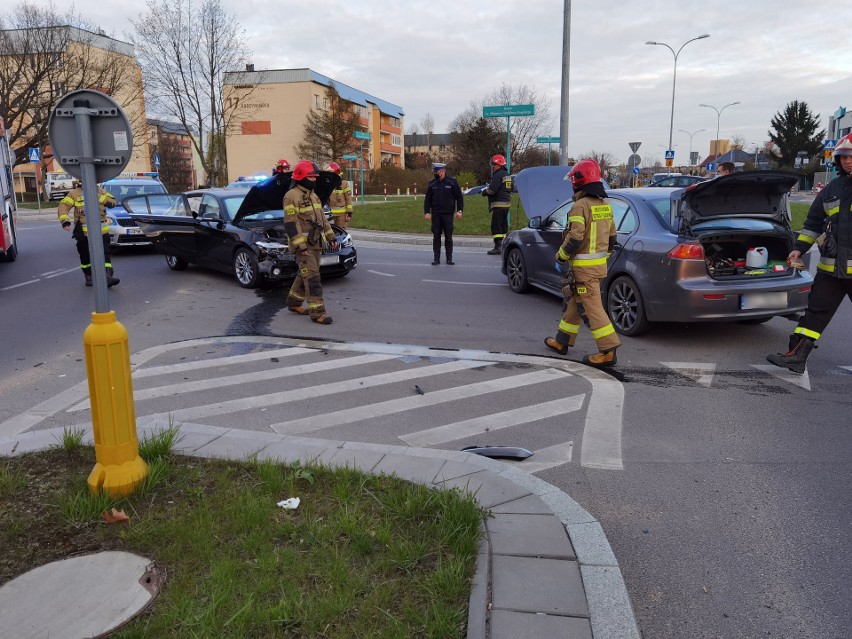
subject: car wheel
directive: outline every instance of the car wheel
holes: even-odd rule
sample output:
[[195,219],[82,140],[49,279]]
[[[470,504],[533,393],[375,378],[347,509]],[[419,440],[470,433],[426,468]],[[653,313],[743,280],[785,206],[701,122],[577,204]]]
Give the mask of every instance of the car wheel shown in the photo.
[[181,258],[173,255],[166,255],[165,258],[168,266],[171,270],[178,271],[182,271],[186,270],[188,266],[188,262]]
[[527,276],[524,257],[520,249],[516,248],[511,248],[507,257],[506,264],[507,280],[512,291],[520,294],[529,291],[530,285]]
[[641,294],[635,282],[628,277],[623,276],[617,278],[608,288],[606,300],[607,312],[617,332],[626,336],[637,336],[646,332],[649,326]]
[[235,252],[233,263],[235,277],[242,288],[256,288],[260,283],[262,279],[256,257],[253,252],[245,248],[240,248]]
[[18,252],[17,247],[17,239],[14,221],[14,218],[10,216],[11,244],[4,257],[4,261],[9,262],[15,261]]

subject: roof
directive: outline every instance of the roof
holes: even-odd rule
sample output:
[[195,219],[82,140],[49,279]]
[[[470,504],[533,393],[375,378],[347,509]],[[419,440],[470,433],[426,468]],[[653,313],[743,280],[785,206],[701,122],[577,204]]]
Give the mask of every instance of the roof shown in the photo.
[[[69,25],[57,25],[49,27],[39,27],[35,29],[42,30],[53,29],[66,31],[65,39],[61,36],[54,44],[65,45],[69,41],[80,43],[107,51],[111,51],[131,57],[135,57],[134,47],[127,43],[108,36],[104,31],[99,29],[97,33]],[[13,29],[4,31],[13,39],[18,37],[22,42],[28,40],[31,29]]]
[[333,85],[343,99],[365,107],[372,103],[383,113],[395,117],[403,117],[404,113],[402,107],[381,99],[320,74],[308,68],[288,69],[257,71],[238,71],[224,72],[224,84],[238,85],[243,84],[275,84],[309,82],[314,82],[326,86]]
[[174,122],[152,118],[146,118],[146,124],[156,126],[166,132],[184,135],[194,135],[188,131],[180,122]]
[[408,134],[404,136],[404,147],[433,146],[449,146],[451,143],[451,133],[435,133],[429,134],[425,133],[420,133]]

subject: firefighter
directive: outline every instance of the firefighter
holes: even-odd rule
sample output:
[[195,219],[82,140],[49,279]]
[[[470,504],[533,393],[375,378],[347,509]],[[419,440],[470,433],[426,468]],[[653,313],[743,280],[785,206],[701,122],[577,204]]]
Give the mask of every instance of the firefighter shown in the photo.
[[[314,322],[325,325],[332,323],[332,318],[327,315],[322,295],[322,288],[319,268],[320,256],[325,245],[332,251],[336,250],[337,246],[334,232],[325,217],[320,200],[314,192],[319,169],[313,162],[302,160],[294,167],[292,178],[295,183],[285,194],[283,200],[285,230],[289,237],[289,252],[294,253],[299,270],[286,299],[286,305],[290,311],[302,315],[309,315]],[[303,307],[303,302],[307,302],[307,308]]]
[[827,184],[815,198],[808,212],[807,218],[794,246],[787,259],[788,266],[801,266],[801,255],[809,250],[814,243],[818,244],[820,259],[808,301],[808,308],[789,339],[788,350],[784,353],[771,354],[766,358],[770,363],[800,374],[805,372],[808,357],[845,296],[852,300],[852,134],[848,134],[838,141],[833,154],[834,163],[841,175]]
[[291,173],[291,167],[289,162],[285,159],[279,159],[272,170],[272,175],[274,176],[278,174],[287,173]]
[[[72,237],[76,242],[76,246],[85,280],[85,286],[93,286],[90,254],[87,236],[87,228],[84,210],[84,196],[80,181],[75,179],[73,183],[73,189],[60,201],[57,211],[59,220],[63,229],[71,232]],[[114,208],[116,201],[112,194],[98,187],[98,200],[100,215],[100,228],[103,242],[104,258],[108,288],[120,283],[120,279],[115,277],[110,257],[110,242],[108,221],[106,215],[106,208]]]
[[[332,193],[329,199],[328,204],[335,224],[345,230],[352,215],[352,204],[351,187],[349,182],[342,179],[340,184]],[[331,162],[327,167],[326,171],[331,171],[343,177],[343,169],[335,162]]]
[[443,233],[446,256],[446,263],[454,266],[453,255],[453,242],[454,218],[462,219],[464,204],[462,192],[455,178],[446,176],[446,163],[433,163],[433,169],[434,179],[430,181],[427,187],[424,199],[424,216],[427,221],[431,221],[431,228],[433,235],[433,250],[434,258],[431,265],[440,265],[441,237]]
[[504,155],[496,154],[491,159],[492,178],[488,187],[480,193],[488,198],[488,203],[491,214],[491,230],[494,243],[494,247],[486,252],[490,255],[500,255],[502,243],[508,231],[508,218],[511,201],[512,181],[506,168],[506,161]]
[[563,235],[563,242],[556,255],[556,269],[563,274],[564,311],[555,338],[545,338],[547,347],[563,355],[575,344],[581,318],[589,328],[598,348],[598,353],[583,356],[583,364],[599,367],[614,366],[617,362],[616,351],[621,342],[603,306],[600,283],[607,275],[607,259],[614,247],[616,235],[611,206],[606,202],[600,167],[595,161],[586,159],[577,163],[568,174],[574,190],[573,205],[568,214],[568,226]]

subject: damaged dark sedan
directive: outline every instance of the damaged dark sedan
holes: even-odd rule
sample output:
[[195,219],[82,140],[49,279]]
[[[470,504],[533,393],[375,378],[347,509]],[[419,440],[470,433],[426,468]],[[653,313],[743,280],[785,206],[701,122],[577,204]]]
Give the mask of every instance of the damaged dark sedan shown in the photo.
[[[186,270],[190,263],[232,274],[243,288],[255,288],[265,281],[274,282],[293,279],[297,271],[295,256],[288,251],[289,239],[284,229],[282,199],[291,182],[273,177],[250,189],[211,189],[192,191],[182,194],[151,195],[128,198],[122,204],[157,251],[164,255],[169,268],[176,271]],[[351,237],[344,229],[332,224],[337,240],[337,251],[324,246],[320,261],[320,273],[323,279],[347,275],[357,264],[357,253]],[[324,205],[340,178],[335,173],[322,171],[317,181],[316,192]]]

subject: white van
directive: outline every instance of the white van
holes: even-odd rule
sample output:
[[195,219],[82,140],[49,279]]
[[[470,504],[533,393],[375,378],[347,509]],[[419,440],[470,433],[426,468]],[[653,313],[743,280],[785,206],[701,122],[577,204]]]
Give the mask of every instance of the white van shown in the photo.
[[47,172],[44,185],[44,192],[47,200],[60,200],[66,196],[73,188],[73,177],[65,171],[52,171]]

